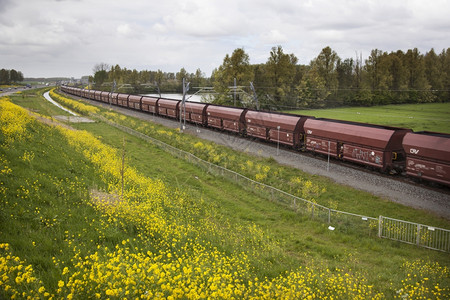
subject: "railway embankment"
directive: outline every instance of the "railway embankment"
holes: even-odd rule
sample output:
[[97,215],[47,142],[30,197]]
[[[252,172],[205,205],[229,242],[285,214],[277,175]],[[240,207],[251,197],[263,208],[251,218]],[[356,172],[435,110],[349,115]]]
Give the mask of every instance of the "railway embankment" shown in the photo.
[[[232,149],[276,160],[280,164],[292,167],[314,175],[324,176],[339,184],[345,185],[358,190],[364,191],[396,203],[430,212],[440,217],[450,219],[450,191],[446,189],[437,189],[411,181],[400,178],[358,168],[333,161],[329,164],[327,159],[297,152],[282,148],[278,150],[277,145],[264,143],[253,139],[243,138],[235,134],[222,132],[191,124],[188,124],[184,132],[228,147]],[[114,110],[126,115],[153,122],[172,128],[180,128],[180,122],[116,106],[112,106],[94,101],[83,99],[93,105],[100,106]]]

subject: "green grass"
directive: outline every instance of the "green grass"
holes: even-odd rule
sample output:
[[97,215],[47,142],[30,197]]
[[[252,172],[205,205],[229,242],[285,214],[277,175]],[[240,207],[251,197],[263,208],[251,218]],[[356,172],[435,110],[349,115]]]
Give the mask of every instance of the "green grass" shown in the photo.
[[[226,147],[217,145],[186,134],[179,135],[176,130],[172,130],[160,125],[148,123],[138,119],[129,117],[116,118],[126,126],[131,126],[149,135],[194,154],[204,159],[226,167],[253,179],[263,172],[261,170],[264,166],[268,167],[267,177],[261,181],[265,183],[305,198],[312,198],[317,202],[328,207],[359,214],[374,217],[381,215],[439,227],[450,228],[450,222],[442,218],[438,218],[433,214],[410,208],[364,192],[336,184],[327,178],[308,174],[297,169],[280,165],[272,159],[265,159],[232,150]],[[169,176],[178,172],[163,172],[166,166],[153,163],[154,159],[142,159],[142,157],[152,157],[138,152],[135,156],[134,160],[137,170],[149,172],[154,177]],[[102,137],[106,143],[110,143],[115,139],[116,147],[123,142],[115,131],[106,136],[101,131],[104,125],[86,123],[88,124],[73,124],[72,126],[83,129],[87,129]],[[314,193],[306,194],[290,182],[294,178],[301,178],[305,181],[310,181],[319,189],[326,189],[323,193]],[[186,179],[170,178],[171,182],[182,183]],[[147,145],[143,142],[139,149],[143,150]],[[196,147],[199,143],[203,145],[203,149]],[[23,101],[20,97],[14,101]],[[247,167],[250,161],[253,167]],[[103,114],[109,112],[103,110]],[[194,183],[188,181],[189,185]]]
[[[115,118],[118,122],[136,129],[169,144],[194,154],[203,159],[225,167],[242,174],[252,179],[258,179],[258,175],[268,175],[263,180],[257,180],[285,191],[332,208],[377,218],[380,215],[446,228],[450,227],[450,223],[446,220],[429,213],[410,208],[364,192],[336,184],[327,178],[308,174],[298,169],[284,166],[277,163],[272,159],[267,159],[232,150],[227,147],[208,142],[188,134],[178,134],[176,130],[169,129],[157,124],[153,124],[131,117]],[[321,190],[325,188],[325,192],[315,192],[305,193],[301,186],[310,181],[315,189]],[[291,182],[296,178],[301,178],[303,182],[298,185]],[[262,170],[265,166],[270,170],[266,174]],[[203,147],[197,147],[200,143]],[[252,167],[248,167],[251,162]]]
[[[96,213],[92,208],[82,203],[82,199],[88,196],[88,186],[95,186],[100,184],[100,180],[93,176],[93,169],[80,153],[76,153],[69,148],[60,134],[41,125],[33,126],[34,134],[25,142],[17,142],[7,148],[3,145],[0,149],[0,155],[6,158],[12,171],[10,175],[2,177],[2,186],[6,188],[0,195],[2,206],[0,217],[0,238],[2,242],[10,243],[20,257],[26,258],[34,267],[46,284],[53,285],[57,282],[56,269],[52,262],[53,257],[62,261],[68,261],[67,253],[62,252],[65,247],[65,231],[83,233],[76,239],[89,241],[98,239],[98,235],[89,225],[96,217]],[[28,161],[22,159],[25,153],[32,153],[34,158]]]
[[[355,259],[353,263],[358,270],[369,268],[376,274],[382,274],[385,269],[394,265],[398,268],[404,259],[409,259],[411,254],[416,258],[433,256],[446,258],[440,253],[416,248],[416,247],[378,239],[374,235],[361,237],[350,234],[333,234],[327,230],[328,224],[314,222],[305,217],[301,217],[293,211],[273,202],[268,201],[229,182],[219,177],[214,177],[206,173],[197,167],[175,158],[145,142],[132,136],[119,132],[115,129],[103,124],[86,123],[74,125],[80,129],[87,130],[100,137],[103,142],[119,149],[122,147],[122,137],[125,135],[127,160],[130,164],[144,174],[153,178],[159,178],[189,194],[193,198],[202,198],[212,202],[227,219],[234,223],[251,222],[257,224],[274,239],[279,240],[285,251],[278,257],[266,257],[267,261],[272,261],[271,270],[262,270],[260,276],[273,276],[278,274],[283,270],[295,268],[311,259],[338,268],[343,268],[349,261]],[[405,208],[388,202],[381,201],[388,206],[381,210],[385,213]],[[377,202],[381,200],[373,196],[368,199],[366,193],[357,193],[357,197],[363,197],[370,201]],[[342,198],[356,191],[350,189],[344,190]],[[385,285],[391,277],[381,278],[380,285]],[[381,261],[379,255],[384,256],[390,253],[390,259]],[[153,159],[143,162],[141,157],[150,157]],[[412,211],[410,215],[419,214],[416,210],[408,209]],[[363,269],[358,265],[361,262]],[[334,195],[332,190],[329,194]]]
[[398,127],[413,129],[415,131],[432,131],[437,132],[450,133],[450,103],[431,103],[427,104],[414,104],[392,105],[369,107],[354,107],[330,109],[308,110],[286,111],[289,113],[308,115],[323,118],[327,118],[367,123]]
[[[218,211],[217,221],[246,227],[253,223],[265,233],[264,244],[274,240],[280,248],[279,252],[269,250],[259,257],[251,258],[257,276],[261,278],[265,276],[271,277],[300,266],[320,264],[332,269],[350,269],[365,274],[371,284],[391,298],[407,274],[401,267],[405,261],[426,260],[449,267],[448,254],[377,238],[373,235],[357,235],[351,232],[328,231],[328,224],[314,221],[274,202],[268,201],[255,192],[244,190],[240,187],[219,177],[215,177],[188,163],[175,158],[150,144],[105,124],[99,123],[69,124],[73,127],[91,132],[103,142],[121,151],[125,138],[126,163],[148,177],[161,179],[170,186],[181,190],[192,199],[202,199]],[[116,228],[107,232],[104,239],[99,240],[100,215],[82,201],[90,188],[102,186],[101,181],[96,177],[92,166],[81,154],[71,149],[60,135],[41,125],[27,143],[19,143],[7,149],[1,148],[1,154],[9,159],[14,173],[5,183],[9,190],[7,199],[15,199],[2,204],[0,231],[1,242],[9,242],[19,256],[23,257],[37,269],[44,281],[54,285],[58,279],[58,268],[52,262],[54,256],[58,262],[70,262],[71,253],[66,252],[66,232],[79,234],[72,238],[83,247],[83,253],[87,253],[99,243],[111,247],[127,238],[133,239],[133,234]],[[265,160],[219,147],[217,152],[226,151],[226,158],[234,156],[238,167],[246,161],[269,165],[272,170],[281,170],[277,177],[282,181],[287,181],[294,176],[302,176],[327,189],[317,201],[327,202],[332,199],[344,207],[363,206],[355,209],[362,212],[417,219],[445,227],[449,222],[420,211],[398,205],[368,194],[334,184],[326,179],[301,173],[295,169],[278,166],[273,160]],[[27,98],[14,97],[14,101],[24,106],[37,107],[45,114],[63,114],[59,111],[54,111],[41,97],[29,102]],[[221,241],[211,240],[212,244],[228,252],[234,252],[236,247],[242,247],[242,251],[250,251],[247,245],[236,246],[232,241]],[[35,159],[29,163],[19,159],[25,151],[34,151]],[[144,127],[144,122],[126,117],[124,123]],[[20,194],[21,186],[32,191],[32,195]],[[47,218],[52,226],[47,226],[41,217]],[[81,184],[72,187],[69,182],[79,182],[81,178]],[[33,189],[33,183],[37,181],[42,185]],[[169,130],[153,124],[157,130]],[[449,284],[447,279],[440,284]],[[201,140],[192,140],[194,144]]]
[[26,90],[17,95],[12,96],[12,99],[17,99],[12,102],[20,102],[21,106],[25,107],[31,111],[47,116],[55,116],[60,115],[67,116],[71,115],[65,111],[60,109],[54,105],[49,103],[43,98],[42,94],[51,88],[42,88],[40,89]]

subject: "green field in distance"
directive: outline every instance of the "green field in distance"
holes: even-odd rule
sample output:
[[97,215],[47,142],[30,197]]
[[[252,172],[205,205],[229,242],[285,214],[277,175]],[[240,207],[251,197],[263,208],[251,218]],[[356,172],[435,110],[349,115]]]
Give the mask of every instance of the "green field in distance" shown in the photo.
[[322,118],[326,118],[350,121],[375,124],[413,129],[415,131],[430,131],[446,133],[450,133],[450,103],[429,103],[425,104],[390,105],[371,107],[353,107],[326,109],[285,111],[288,113],[306,115]]

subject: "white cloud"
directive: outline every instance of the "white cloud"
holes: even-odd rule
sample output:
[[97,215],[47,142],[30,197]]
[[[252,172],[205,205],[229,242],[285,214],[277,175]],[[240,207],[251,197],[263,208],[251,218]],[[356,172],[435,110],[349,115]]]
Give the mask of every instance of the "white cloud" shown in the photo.
[[267,44],[278,45],[279,45],[288,41],[288,39],[286,35],[275,29],[273,29],[268,32],[265,32],[260,35],[262,41]]
[[322,48],[329,46],[343,58],[354,57],[356,52],[362,52],[365,58],[375,47],[384,51],[406,50],[415,46],[423,53],[434,47],[437,52],[450,46],[450,22],[447,15],[450,10],[450,0],[434,0],[432,4],[421,0],[316,0],[312,1],[288,0],[223,1],[213,0],[115,1],[100,0],[92,1],[17,0],[13,1],[0,0],[0,67],[20,69],[26,76],[71,76],[78,77],[92,73],[92,68],[96,63],[105,62],[129,68],[160,70],[175,72],[184,66],[190,73],[199,68],[208,75],[222,63],[224,56],[241,46],[249,53],[251,63],[265,63],[273,46],[281,45],[286,53],[294,53],[301,63],[308,63],[318,55]]
[[117,26],[117,33],[120,35],[126,36],[131,32],[130,25],[128,24],[119,24],[121,25]]

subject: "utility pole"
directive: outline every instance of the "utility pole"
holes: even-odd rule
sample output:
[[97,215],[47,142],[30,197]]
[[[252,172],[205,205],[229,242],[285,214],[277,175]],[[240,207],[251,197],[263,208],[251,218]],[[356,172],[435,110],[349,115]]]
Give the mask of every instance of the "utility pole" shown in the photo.
[[277,157],[279,154],[279,142],[280,130],[280,126],[277,126],[277,133],[278,131],[277,140]]
[[159,94],[159,98],[161,98],[161,94],[158,82],[156,81],[154,81],[154,83],[156,87],[157,93]]
[[112,86],[111,93],[111,97],[109,97],[108,101],[109,99],[110,109],[111,107],[112,102],[111,104],[112,92],[113,94],[116,88],[116,80],[114,79]]
[[[190,83],[185,83],[185,78],[183,78],[183,84],[182,82],[183,88],[183,95],[182,102],[180,105],[180,131],[182,131],[185,129],[186,125],[186,113],[185,108],[186,94],[189,90],[189,87]],[[184,125],[182,125],[182,114],[184,117]],[[182,112],[183,109],[184,115]]]
[[236,88],[237,90],[236,82],[236,78],[234,78],[234,106],[236,106]]
[[256,109],[259,110],[259,105],[258,100],[255,89],[253,85],[253,82],[250,82],[250,87],[253,92],[254,100],[256,104]]

